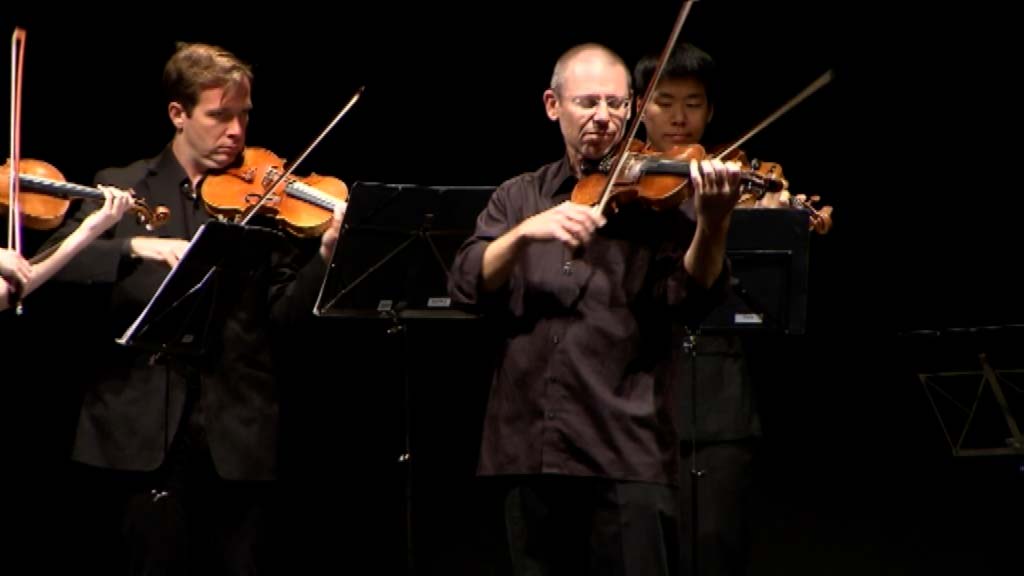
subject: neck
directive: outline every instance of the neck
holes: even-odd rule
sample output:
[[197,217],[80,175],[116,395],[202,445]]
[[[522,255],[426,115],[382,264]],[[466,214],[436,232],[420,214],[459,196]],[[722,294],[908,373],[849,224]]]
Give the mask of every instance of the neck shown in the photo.
[[205,168],[190,155],[181,134],[177,134],[172,143],[172,152],[179,163],[184,169],[194,189],[205,172]]
[[570,148],[567,148],[567,156],[571,172],[575,178],[579,179],[582,178],[582,173],[581,169],[583,157],[576,151]]
[[612,159],[614,154],[617,150],[617,143],[606,150],[603,155],[597,158],[589,158],[584,156],[577,150],[567,148],[567,155],[571,171],[576,178],[581,178],[595,170],[603,163]]

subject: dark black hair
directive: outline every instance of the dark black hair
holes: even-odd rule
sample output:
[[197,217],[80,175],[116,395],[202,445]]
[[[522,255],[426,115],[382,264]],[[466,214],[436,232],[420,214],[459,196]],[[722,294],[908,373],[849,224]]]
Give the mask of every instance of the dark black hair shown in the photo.
[[[709,54],[689,43],[678,43],[669,57],[662,75],[662,79],[694,77],[704,85],[709,104],[713,104],[715,100],[716,78],[716,64]],[[660,52],[655,54],[650,54],[640,59],[635,67],[633,75],[635,88],[639,94],[644,94],[662,56]]]

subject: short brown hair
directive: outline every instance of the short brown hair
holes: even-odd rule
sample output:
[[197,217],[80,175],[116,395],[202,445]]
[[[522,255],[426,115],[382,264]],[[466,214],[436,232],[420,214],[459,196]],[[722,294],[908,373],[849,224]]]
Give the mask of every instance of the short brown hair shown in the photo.
[[224,88],[233,89],[252,82],[253,74],[250,66],[222,47],[207,44],[178,42],[176,51],[166,63],[163,75],[163,85],[169,102],[179,102],[187,113],[191,113],[198,101],[201,91],[211,88]]

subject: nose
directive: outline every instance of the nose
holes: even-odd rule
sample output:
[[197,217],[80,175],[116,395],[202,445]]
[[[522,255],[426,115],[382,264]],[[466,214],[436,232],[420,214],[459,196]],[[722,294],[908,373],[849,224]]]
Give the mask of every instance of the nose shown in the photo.
[[676,125],[686,125],[686,114],[685,110],[683,106],[674,106],[672,110],[671,119],[672,123]]
[[227,130],[228,136],[239,137],[244,134],[245,128],[244,120],[240,115],[236,115],[231,121],[228,126],[228,132]]
[[606,101],[602,99],[598,104],[595,110],[594,119],[595,122],[601,124],[607,124],[610,119],[610,110]]

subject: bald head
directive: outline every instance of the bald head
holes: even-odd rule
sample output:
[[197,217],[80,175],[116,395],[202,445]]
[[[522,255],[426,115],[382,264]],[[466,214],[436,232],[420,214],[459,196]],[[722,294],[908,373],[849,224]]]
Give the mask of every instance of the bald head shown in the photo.
[[603,45],[595,43],[586,43],[572,47],[560,56],[555,65],[551,80],[550,88],[557,94],[563,94],[567,74],[570,69],[592,69],[596,67],[604,67],[613,66],[621,69],[626,79],[627,85],[632,89],[632,80],[627,67],[621,57]]
[[619,56],[600,44],[588,43],[574,47],[563,54],[556,63],[550,87],[543,94],[546,114],[550,119],[559,123],[571,165],[577,170],[583,159],[593,160],[604,156],[619,140],[623,134],[623,124],[631,116],[631,78],[627,67]]

